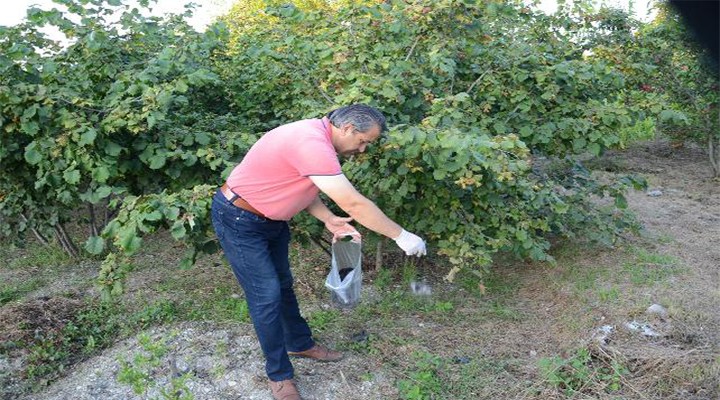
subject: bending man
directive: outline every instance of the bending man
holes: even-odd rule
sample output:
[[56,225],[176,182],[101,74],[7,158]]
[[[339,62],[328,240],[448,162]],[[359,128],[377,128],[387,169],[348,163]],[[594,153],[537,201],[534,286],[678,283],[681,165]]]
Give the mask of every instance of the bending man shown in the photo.
[[[375,204],[357,191],[342,172],[338,155],[348,156],[362,152],[386,130],[385,118],[377,109],[363,105],[350,105],[331,112],[325,118],[303,120],[278,127],[265,134],[252,147],[239,165],[234,168],[226,182],[214,196],[212,204],[212,222],[226,257],[245,294],[251,318],[266,360],[266,370],[274,398],[281,400],[301,399],[293,381],[294,373],[289,356],[309,357],[321,361],[339,361],[343,355],[315,343],[308,325],[301,315],[294,291],[288,256],[290,235],[287,221],[304,209],[322,222],[335,237],[345,234],[358,234],[349,222],[354,220],[371,230],[395,240],[407,255],[426,255],[425,242],[387,217]],[[350,217],[335,216],[318,196],[321,190]]]

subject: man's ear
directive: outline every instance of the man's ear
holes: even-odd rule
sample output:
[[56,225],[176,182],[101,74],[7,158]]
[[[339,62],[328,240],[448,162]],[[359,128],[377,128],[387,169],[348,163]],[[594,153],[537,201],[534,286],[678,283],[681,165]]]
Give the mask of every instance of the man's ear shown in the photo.
[[351,124],[347,124],[343,126],[342,131],[344,135],[351,135],[354,131],[355,129],[353,125]]

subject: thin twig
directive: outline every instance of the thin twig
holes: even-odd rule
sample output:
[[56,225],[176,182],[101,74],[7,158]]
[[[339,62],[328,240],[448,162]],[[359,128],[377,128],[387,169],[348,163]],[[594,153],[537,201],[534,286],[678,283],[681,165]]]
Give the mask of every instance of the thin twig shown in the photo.
[[404,61],[408,61],[413,53],[422,36],[418,36],[412,45],[409,51],[406,56]]
[[316,237],[312,236],[310,236],[310,240],[323,250],[323,251],[329,255],[331,255],[329,248],[325,247]]
[[471,85],[468,89],[466,93],[470,93],[473,89],[481,80],[485,75],[491,71],[492,70],[487,70],[481,74]]
[[504,124],[508,124],[507,123],[514,113],[519,109],[520,105],[519,103],[508,115],[504,122]]
[[[47,238],[34,227],[31,227],[30,229],[39,241],[44,245],[49,245],[49,242]],[[29,220],[23,211],[20,215],[24,223],[29,226]]]
[[343,381],[346,386],[346,387],[350,387],[349,383],[348,383],[346,378],[343,372],[341,371],[343,370],[339,370],[341,376]]
[[314,82],[319,91],[324,98],[332,105],[336,104],[335,103],[332,99],[322,88],[317,80],[314,80]]

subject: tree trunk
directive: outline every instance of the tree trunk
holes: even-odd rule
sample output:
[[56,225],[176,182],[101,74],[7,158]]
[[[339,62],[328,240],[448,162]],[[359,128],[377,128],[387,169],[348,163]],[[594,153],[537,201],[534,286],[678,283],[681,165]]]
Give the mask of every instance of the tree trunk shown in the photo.
[[72,240],[67,233],[64,227],[61,223],[57,223],[55,227],[56,236],[62,247],[65,252],[72,257],[75,258],[79,257],[79,252],[77,248],[74,244]]
[[720,177],[720,139],[715,134],[711,133],[708,139],[708,152],[711,165],[713,172],[713,177],[717,178]]
[[383,262],[383,255],[385,238],[383,235],[378,241],[377,245],[376,246],[375,265],[374,267],[375,271],[379,271],[382,266]]
[[[40,243],[47,246],[49,243],[48,239],[43,236],[36,228],[32,227],[30,227],[31,230]],[[20,215],[24,223],[29,226],[29,220],[24,213],[21,213]]]
[[93,236],[99,236],[99,233],[97,225],[96,216],[93,204],[88,204],[89,217],[90,221],[89,220],[90,228],[90,235]]
[[104,213],[103,220],[103,229],[109,223],[110,215],[109,204],[109,200],[106,200],[104,203],[104,210],[103,215]]

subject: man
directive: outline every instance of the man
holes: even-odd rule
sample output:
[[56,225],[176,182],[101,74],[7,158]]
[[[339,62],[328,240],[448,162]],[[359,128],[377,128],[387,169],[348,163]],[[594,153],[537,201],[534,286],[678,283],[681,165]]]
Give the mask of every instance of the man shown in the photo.
[[[304,120],[281,126],[266,133],[250,150],[239,165],[234,168],[226,182],[214,196],[212,206],[212,222],[220,243],[236,277],[244,290],[251,318],[266,360],[266,369],[272,394],[278,400],[301,399],[293,380],[293,367],[288,356],[306,357],[322,361],[339,361],[343,355],[315,343],[305,319],[300,315],[288,258],[289,230],[287,221],[303,209],[322,221],[335,238],[343,234],[360,235],[349,223],[353,219],[367,228],[395,240],[407,255],[426,255],[425,242],[387,217],[374,203],[359,193],[342,173],[337,154],[348,156],[362,152],[386,130],[385,118],[377,109],[363,105],[350,105],[331,112],[325,118]],[[322,191],[350,216],[342,217],[334,215],[317,195]]]

